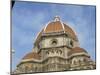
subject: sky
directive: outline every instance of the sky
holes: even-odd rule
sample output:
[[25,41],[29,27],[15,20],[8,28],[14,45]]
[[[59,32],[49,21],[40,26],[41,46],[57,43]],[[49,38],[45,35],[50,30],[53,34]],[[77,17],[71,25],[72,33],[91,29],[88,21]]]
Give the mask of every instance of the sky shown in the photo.
[[16,53],[12,54],[12,67],[13,71],[16,67],[16,66],[27,53],[31,52],[33,47],[34,47],[34,41],[37,35],[41,30],[48,22],[53,20],[55,16],[59,16],[61,20],[62,21],[72,28],[75,32],[78,38],[80,45],[80,47],[85,49],[94,61],[96,60],[95,54],[96,49],[95,45],[96,39],[96,20],[96,8],[95,6],[85,5],[77,5],[63,4],[45,3],[27,2],[15,2],[15,4],[13,8],[12,9],[12,49],[16,51],[14,52]]

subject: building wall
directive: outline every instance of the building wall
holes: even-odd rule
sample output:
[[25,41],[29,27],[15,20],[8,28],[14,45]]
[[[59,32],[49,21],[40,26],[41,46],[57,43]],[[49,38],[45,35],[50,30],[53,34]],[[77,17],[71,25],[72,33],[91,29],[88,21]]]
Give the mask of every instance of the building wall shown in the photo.
[[[50,56],[54,57],[52,56],[58,56],[66,58],[68,58],[68,53],[70,50],[71,49],[67,48],[68,47],[72,48],[76,46],[79,46],[78,42],[74,40],[73,40],[70,38],[64,35],[60,35],[62,36],[55,36],[49,37],[45,37],[41,40],[39,44],[41,46],[39,46],[41,49],[41,53],[42,59],[45,59],[47,57],[52,57]],[[55,39],[57,42],[56,46],[55,44],[54,46],[52,43]],[[70,40],[73,42],[73,46],[70,46]],[[55,47],[60,47],[58,48]],[[64,47],[65,45],[66,47]]]
[[87,58],[86,56],[76,56],[74,57],[69,59],[65,59],[57,57],[49,57],[48,59],[44,60],[41,62],[32,62],[34,61],[30,62],[27,62],[20,64],[17,68],[15,73],[27,73],[40,72],[44,72],[57,71],[61,71],[74,70],[78,70],[91,69],[95,69],[95,63],[94,65],[93,61],[87,63],[87,61],[91,58]]
[[[94,69],[94,68],[93,64],[89,64],[90,62],[86,62],[91,60],[89,59],[91,58],[89,58],[85,56],[76,56],[72,58],[69,58],[68,54],[71,49],[75,47],[79,47],[79,45],[78,41],[72,39],[66,36],[54,36],[50,37],[46,37],[42,39],[41,40],[39,44],[38,42],[37,46],[36,44],[33,50],[35,51],[33,52],[38,52],[40,49],[41,60],[38,62],[33,62],[35,61],[30,62],[30,61],[19,65],[16,70],[16,73],[24,73],[39,72],[43,72],[58,71],[73,70],[88,69],[88,68],[90,69]],[[52,43],[55,39],[57,42],[57,44],[52,44]],[[73,44],[73,45],[70,43],[72,40]],[[92,63],[92,60],[91,62]]]
[[[41,42],[41,48],[45,48],[56,47],[63,46],[64,44],[64,40],[63,36],[56,36],[54,37],[48,37],[44,38]],[[53,39],[57,39],[57,45],[52,45],[52,43]]]

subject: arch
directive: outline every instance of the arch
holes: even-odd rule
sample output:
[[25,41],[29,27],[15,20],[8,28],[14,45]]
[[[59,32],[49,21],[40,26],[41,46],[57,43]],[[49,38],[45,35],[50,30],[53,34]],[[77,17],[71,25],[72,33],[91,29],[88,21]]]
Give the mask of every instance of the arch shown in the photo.
[[54,53],[54,50],[51,50],[51,53]]
[[78,60],[75,58],[72,59],[72,64],[75,65],[77,64]]
[[58,50],[60,51],[60,54],[62,54],[62,50]]
[[57,46],[58,40],[56,39],[52,39],[51,41],[51,45],[55,46],[56,44]]
[[74,45],[72,40],[70,40],[70,44],[73,48]]
[[75,66],[77,63],[77,61],[75,59],[74,62]]
[[25,71],[27,74],[28,70],[28,66],[25,66]]
[[49,51],[46,51],[46,54],[49,54]]
[[83,61],[79,59],[78,62],[80,66],[82,62]]

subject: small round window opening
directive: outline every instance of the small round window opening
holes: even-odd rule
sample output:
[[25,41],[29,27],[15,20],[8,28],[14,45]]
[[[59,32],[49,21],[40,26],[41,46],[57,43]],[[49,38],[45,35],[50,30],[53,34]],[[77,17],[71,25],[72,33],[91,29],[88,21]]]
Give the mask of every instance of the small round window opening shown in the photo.
[[71,39],[70,44],[73,48],[73,41]]
[[55,39],[53,39],[51,43],[53,45],[57,45],[57,40]]

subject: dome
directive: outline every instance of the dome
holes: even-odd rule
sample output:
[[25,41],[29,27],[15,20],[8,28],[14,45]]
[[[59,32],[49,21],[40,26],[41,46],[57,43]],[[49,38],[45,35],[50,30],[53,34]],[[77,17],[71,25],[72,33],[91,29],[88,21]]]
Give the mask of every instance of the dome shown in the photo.
[[54,21],[49,22],[39,33],[36,39],[37,41],[42,35],[43,34],[54,33],[59,32],[63,32],[67,34],[72,38],[76,40],[77,40],[77,37],[75,33],[72,29],[73,28],[71,28],[66,24],[62,22],[61,22],[60,18],[56,16],[54,19]]
[[24,55],[23,61],[25,59],[33,59],[31,58],[36,59],[40,59],[40,55],[34,52],[32,52],[28,53],[25,57]]
[[72,49],[68,54],[69,56],[76,53],[82,53],[82,52],[86,53],[88,52],[83,49],[84,48],[77,47],[73,48]]

